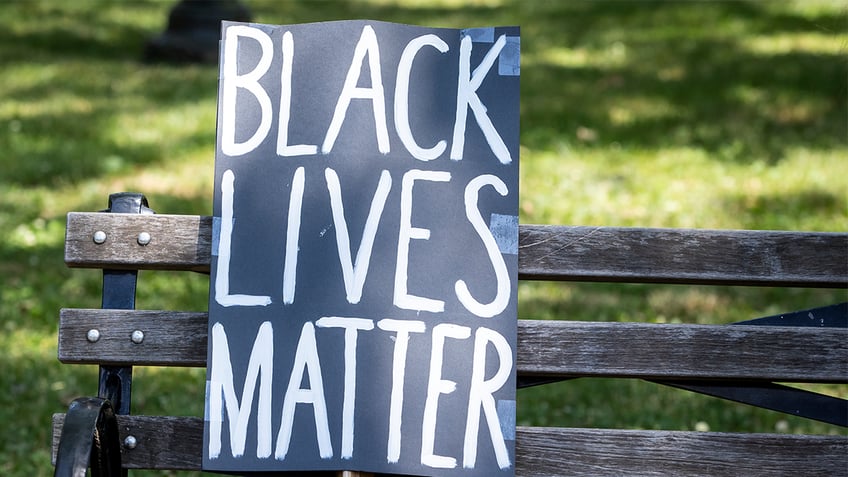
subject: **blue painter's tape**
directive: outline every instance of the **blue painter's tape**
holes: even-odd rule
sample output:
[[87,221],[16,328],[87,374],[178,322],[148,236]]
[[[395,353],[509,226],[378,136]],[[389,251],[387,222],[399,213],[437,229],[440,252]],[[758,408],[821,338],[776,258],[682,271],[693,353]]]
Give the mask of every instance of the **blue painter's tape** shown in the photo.
[[518,216],[514,216],[497,214],[491,214],[489,226],[490,231],[498,244],[501,254],[512,254],[517,255],[518,251]]
[[253,22],[249,23],[250,28],[251,27],[262,31],[268,35],[269,37],[273,35],[274,31],[277,27],[273,25],[264,24],[260,23],[252,23]]
[[471,38],[472,42],[489,43],[494,43],[494,28],[472,28],[470,29],[465,29],[461,30],[461,37],[467,36]]
[[211,382],[207,380],[205,390],[205,400],[206,404],[204,407],[204,422],[210,422],[209,416],[210,416],[208,403],[209,405],[210,392],[211,386]]
[[499,400],[497,403],[497,411],[503,438],[506,440],[515,441],[516,419],[516,400]]
[[219,241],[220,237],[221,221],[221,217],[212,216],[212,223],[211,252],[212,256],[218,256]]
[[499,55],[499,62],[498,73],[502,76],[520,76],[520,37],[515,36],[513,37],[508,36],[506,39],[506,43]]

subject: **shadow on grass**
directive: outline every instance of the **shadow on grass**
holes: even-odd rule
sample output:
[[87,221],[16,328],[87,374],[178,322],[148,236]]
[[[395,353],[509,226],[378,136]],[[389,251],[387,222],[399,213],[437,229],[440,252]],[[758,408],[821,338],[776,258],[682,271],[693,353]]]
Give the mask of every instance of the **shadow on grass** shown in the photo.
[[56,360],[55,349],[44,348],[36,354],[0,356],[0,369],[4,369],[0,381],[4,391],[0,396],[0,404],[4,410],[0,413],[7,424],[0,436],[0,471],[5,475],[51,475],[50,465],[51,414],[66,409],[71,400],[75,398],[80,390],[89,390],[96,394],[97,371],[94,367],[78,366],[73,369],[66,368]]
[[[177,110],[181,105],[214,98],[216,89],[214,71],[208,68],[205,75],[166,70],[146,69],[140,66],[121,66],[107,65],[99,73],[81,72],[83,79],[63,78],[61,86],[50,82],[29,85],[24,88],[10,88],[10,96],[23,103],[31,100],[30,107],[25,106],[7,122],[5,134],[0,134],[0,146],[6,153],[0,159],[0,165],[4,170],[4,181],[25,186],[73,183],[107,174],[126,173],[134,166],[147,166],[169,160],[180,160],[172,155],[195,148],[205,148],[214,143],[214,123],[189,125],[182,130],[168,134],[159,126],[151,125],[149,130],[121,131],[120,117],[140,117],[151,110]],[[156,85],[148,88],[141,85],[128,93],[114,91],[125,88],[118,84],[139,74]],[[133,140],[127,137],[144,134],[155,135],[162,139],[154,141],[146,138]],[[214,102],[210,102],[210,108],[214,109]]]
[[[793,146],[823,149],[845,145],[846,62],[842,54],[801,51],[759,51],[746,42],[752,32],[768,37],[789,34],[827,34],[844,31],[844,18],[822,14],[812,19],[769,10],[768,5],[757,2],[524,2],[515,0],[498,7],[428,8],[385,7],[344,2],[311,3],[254,1],[249,3],[259,20],[280,23],[347,18],[377,18],[393,21],[452,26],[514,23],[523,26],[525,64],[522,82],[522,144],[532,149],[554,149],[564,140],[586,148],[618,147],[640,149],[691,147],[703,149],[715,160],[779,162]],[[122,6],[91,1],[86,8],[28,8],[25,4],[7,13],[20,16],[31,27],[0,29],[0,54],[8,65],[42,64],[46,70],[23,84],[5,87],[5,95],[24,105],[10,117],[0,138],[5,182],[28,185],[78,181],[172,160],[188,147],[212,147],[214,124],[199,125],[195,133],[162,137],[159,141],[121,140],[115,132],[118,115],[141,115],[151,110],[171,110],[205,100],[213,110],[217,77],[214,66],[186,68],[140,64],[143,43],[154,33],[115,18],[114,11]],[[563,49],[586,56],[581,64],[563,64],[548,57]],[[75,64],[61,72],[54,66]]]
[[791,217],[808,216],[814,215],[822,217],[823,221],[832,223],[834,228],[840,230],[846,227],[844,223],[840,226],[836,221],[844,221],[843,214],[848,208],[848,198],[844,194],[840,196],[820,190],[805,190],[794,193],[783,193],[779,192],[767,194],[753,195],[741,193],[724,199],[724,208],[738,218],[745,228],[752,229],[780,228],[787,229],[792,229]]
[[[820,149],[846,145],[846,63],[843,52],[763,51],[750,43],[752,31],[777,44],[783,34],[830,34],[844,31],[844,18],[825,16],[814,19],[770,14],[765,4],[752,2],[689,3],[685,2],[578,2],[546,15],[530,27],[540,31],[522,44],[525,54],[544,56],[546,48],[568,48],[573,51],[562,62],[537,60],[523,70],[522,85],[524,144],[530,148],[549,149],[563,139],[589,147],[607,147],[613,143],[625,148],[648,149],[671,147],[691,147],[703,149],[715,160],[779,162],[794,145]],[[580,129],[594,132],[587,138],[577,136]]]
[[[46,63],[55,59],[83,59],[91,61],[102,61],[106,60],[119,61],[125,60],[131,55],[136,57],[140,56],[146,35],[145,31],[130,24],[117,24],[98,14],[104,10],[97,8],[69,12],[66,8],[29,9],[24,4],[21,11],[16,12],[16,17],[20,20],[36,23],[40,20],[45,22],[40,27],[22,30],[7,29],[0,32],[0,44],[7,45],[3,55],[7,61],[32,61]],[[61,17],[62,23],[50,22],[57,16]]]
[[[140,118],[153,112],[172,111],[204,101],[209,104],[209,117],[213,117],[217,76],[214,67],[167,68],[141,64],[137,59],[141,57],[145,41],[152,33],[120,15],[131,14],[137,5],[117,5],[107,2],[84,2],[63,6],[41,3],[13,2],[1,6],[0,51],[7,78],[0,91],[10,101],[0,117],[0,167],[4,172],[0,181],[23,186],[71,184],[105,175],[131,172],[134,167],[150,165],[173,159],[180,152],[214,143],[214,120],[163,133],[161,125],[127,125],[127,118]],[[163,5],[150,4],[149,9],[161,9]]]

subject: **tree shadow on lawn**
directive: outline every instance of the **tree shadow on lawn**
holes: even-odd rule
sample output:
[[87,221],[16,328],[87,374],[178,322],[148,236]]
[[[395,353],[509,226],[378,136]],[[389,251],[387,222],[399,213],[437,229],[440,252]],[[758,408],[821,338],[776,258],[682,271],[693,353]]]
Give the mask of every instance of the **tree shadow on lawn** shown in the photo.
[[[611,48],[623,48],[621,58],[608,66],[565,66],[539,60],[525,66],[522,83],[523,143],[531,149],[553,149],[565,139],[589,147],[604,148],[614,145],[630,148],[692,147],[702,149],[718,160],[748,161],[758,159],[776,164],[790,147],[827,148],[845,146],[846,61],[838,55],[801,52],[768,54],[750,51],[741,41],[752,34],[767,35],[810,32],[824,34],[841,31],[842,19],[837,16],[802,17],[773,12],[754,2],[685,3],[681,2],[586,2],[556,3],[515,1],[500,8],[410,8],[362,6],[346,2],[311,5],[256,2],[255,11],[281,22],[317,21],[332,18],[369,17],[396,21],[468,25],[515,23],[523,25],[525,56],[540,56],[549,48],[585,49],[590,55],[602,55]],[[141,47],[151,33],[111,19],[97,10],[121,7],[96,3],[91,15],[76,9],[77,17],[52,28],[0,32],[0,50],[9,63],[33,62],[47,66],[77,64],[25,87],[11,88],[5,93],[19,101],[67,100],[71,104],[61,110],[12,116],[0,139],[6,180],[23,185],[75,182],[105,174],[126,173],[133,167],[170,161],[183,144],[211,144],[214,125],[202,126],[210,132],[164,138],[160,143],[118,140],[111,130],[119,114],[139,115],[151,110],[165,110],[216,98],[216,76],[214,66],[191,69],[140,64]],[[595,133],[577,139],[578,129]]]
[[[773,165],[784,158],[788,149],[797,146],[819,149],[845,146],[846,116],[843,109],[848,97],[844,80],[848,70],[841,55],[801,51],[759,52],[746,43],[754,34],[765,36],[799,32],[826,34],[843,30],[837,17],[817,18],[815,22],[786,15],[773,16],[758,4],[739,2],[690,3],[678,2],[583,2],[543,25],[560,24],[561,34],[549,31],[537,35],[555,37],[535,52],[531,39],[522,43],[526,52],[540,54],[547,47],[565,47],[588,54],[587,65],[564,65],[542,60],[523,68],[522,88],[524,144],[532,149],[549,149],[563,139],[601,149],[615,144],[625,148],[645,149],[687,147],[705,150],[713,159],[740,161],[763,160]],[[744,25],[744,33],[726,33],[722,25]],[[589,139],[576,137],[581,128],[595,132]],[[613,56],[608,65],[598,65],[605,55]]]
[[[145,166],[179,158],[172,157],[182,151],[214,144],[214,119],[205,119],[199,122],[181,108],[209,99],[209,118],[214,118],[214,99],[216,90],[216,78],[212,69],[188,71],[146,67],[130,64],[103,64],[100,72],[87,71],[84,65],[60,71],[57,81],[47,81],[22,88],[8,88],[8,93],[20,106],[17,113],[13,113],[0,137],[0,146],[5,152],[0,158],[0,165],[4,170],[4,181],[21,185],[55,185],[61,183],[73,183],[107,174],[126,173],[134,166]],[[185,116],[186,125],[178,129],[169,128],[164,124],[139,124],[135,118],[147,116],[163,120],[165,110]],[[134,122],[135,130],[125,130],[122,122]],[[124,86],[119,83],[133,80],[137,86]]]
[[[2,182],[24,186],[75,183],[107,174],[128,173],[135,166],[144,166],[172,159],[174,154],[199,145],[214,144],[214,120],[193,127],[200,132],[175,131],[170,135],[161,132],[168,126],[148,123],[150,133],[122,129],[121,118],[150,116],[161,120],[163,111],[177,111],[208,99],[213,118],[217,78],[214,67],[165,67],[142,64],[139,60],[149,33],[131,22],[118,22],[111,15],[122,5],[91,3],[84,8],[56,7],[22,3],[2,6],[7,21],[20,23],[14,28],[0,28],[0,55],[5,61],[7,80],[0,90],[10,101],[0,117],[0,166],[4,171]],[[166,136],[158,141],[145,138],[145,133]]]
[[746,229],[790,229],[800,220],[815,220],[822,224],[820,230],[842,230],[848,228],[844,212],[848,209],[848,197],[821,190],[810,189],[792,193],[778,191],[764,194],[753,194],[740,193],[723,198],[723,209],[736,218]]
[[33,344],[18,343],[10,356],[7,351],[0,359],[0,369],[5,370],[0,377],[0,389],[5,390],[0,395],[0,416],[5,424],[4,432],[0,434],[0,470],[6,475],[51,475],[51,417],[53,413],[65,411],[72,399],[86,395],[97,395],[97,368],[92,366],[69,366],[60,364],[56,357],[55,346],[49,349]]
[[[339,1],[322,10],[311,5],[256,2],[255,11],[268,21],[279,23],[307,22],[343,18],[376,18],[392,21],[460,27],[517,24],[522,28],[522,52],[525,56],[522,75],[522,144],[533,150],[555,150],[564,140],[594,148],[620,147],[639,149],[686,147],[704,150],[717,160],[779,162],[793,146],[821,149],[844,146],[846,88],[843,80],[848,70],[841,55],[799,51],[765,53],[750,49],[746,42],[756,36],[807,34],[836,34],[844,31],[844,18],[834,13],[806,17],[757,2],[669,2],[665,1],[529,2],[515,0],[491,8],[377,7]],[[544,59],[551,51],[586,51],[591,58],[586,66],[564,65]],[[595,60],[621,47],[621,57],[600,68]],[[590,131],[589,138],[578,136],[578,131]]]

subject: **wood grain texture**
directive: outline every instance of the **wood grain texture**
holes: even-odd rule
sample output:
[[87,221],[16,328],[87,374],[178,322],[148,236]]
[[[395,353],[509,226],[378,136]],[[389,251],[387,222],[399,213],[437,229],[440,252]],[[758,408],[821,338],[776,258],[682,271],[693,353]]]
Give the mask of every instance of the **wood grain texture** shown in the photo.
[[[652,283],[690,283],[776,286],[848,287],[848,234],[802,232],[634,228],[519,225],[519,278],[526,279]],[[212,217],[198,216],[72,213],[68,215],[65,261],[70,267],[194,270],[209,271],[212,227]],[[137,235],[143,231],[150,233],[153,239],[147,246],[137,245]],[[98,229],[106,232],[108,240],[99,246],[91,238]]]
[[[67,217],[65,248],[65,263],[71,267],[127,269],[155,269],[209,271],[212,231],[212,218],[205,216],[173,215],[150,215],[71,212]],[[106,233],[106,241],[98,245],[92,238],[97,230]],[[139,245],[138,236],[143,232],[149,233],[151,240],[147,245]]]
[[562,279],[594,281],[731,284],[740,285],[826,286],[848,287],[848,234],[769,231],[621,228],[609,227],[523,226],[520,230],[519,252],[520,266],[524,278],[554,280]]
[[736,476],[817,475],[841,476],[848,475],[848,437],[761,434],[707,433],[680,431],[649,431],[553,428],[520,428],[517,432],[516,474],[525,477],[559,476],[570,475],[601,476],[637,475],[644,476]]
[[[206,367],[207,312],[187,312],[87,309],[62,309],[60,313],[58,352],[59,360],[66,363],[86,363],[93,364]],[[90,342],[87,338],[89,330],[98,330],[100,338],[95,342]],[[141,343],[136,343],[131,339],[134,331],[141,331],[145,337]]]
[[848,382],[848,329],[752,326],[546,321],[520,320],[517,348],[517,367],[527,375],[636,377],[651,379],[675,379],[679,378],[767,380],[795,382]]
[[[518,320],[517,369],[520,376],[579,377],[583,376],[632,377],[651,379],[737,379],[796,382],[848,382],[848,329],[733,325],[735,326]],[[69,363],[128,365],[195,366],[206,366],[207,313],[167,312],[131,310],[65,309],[60,313],[59,360]],[[92,344],[85,338],[89,329],[99,329],[101,339]],[[134,330],[142,331],[145,337],[143,343],[134,343],[130,338]]]
[[[596,376],[675,380],[708,384],[717,379],[749,383],[772,382],[848,382],[848,329],[763,326],[660,325],[645,323],[599,323],[519,320],[516,367],[520,376],[542,378]],[[848,234],[757,231],[734,231],[521,225],[519,229],[519,279],[623,282],[848,287]],[[583,475],[848,475],[848,437],[584,429],[518,428],[516,446],[516,474],[520,476]],[[119,365],[206,366],[207,316],[204,312],[62,309],[59,333],[59,357],[62,362]],[[70,267],[209,271],[213,219],[201,216],[72,213],[68,215],[65,260]],[[193,417],[118,416],[121,436],[134,435],[139,445],[123,452],[124,465],[129,468],[170,469],[200,469],[203,421]],[[64,414],[54,416],[53,440],[54,458]],[[108,239],[100,245],[92,240],[96,231],[103,231]],[[137,239],[140,232],[151,234],[150,244],[140,245]],[[93,342],[86,337],[95,328],[100,338]],[[142,331],[144,340],[131,340],[134,331]],[[314,474],[339,477],[347,474],[335,472]]]
[[[848,437],[772,434],[705,433],[678,431],[639,431],[625,430],[519,427],[516,433],[516,476],[533,477],[571,475],[599,476],[638,475],[766,476],[781,475],[848,475]],[[122,440],[128,435],[136,437],[138,444],[134,450],[124,449],[122,457],[125,468],[135,468],[197,470],[201,464],[203,421],[198,417],[117,416]],[[54,458],[64,419],[64,413],[53,416],[53,452]]]

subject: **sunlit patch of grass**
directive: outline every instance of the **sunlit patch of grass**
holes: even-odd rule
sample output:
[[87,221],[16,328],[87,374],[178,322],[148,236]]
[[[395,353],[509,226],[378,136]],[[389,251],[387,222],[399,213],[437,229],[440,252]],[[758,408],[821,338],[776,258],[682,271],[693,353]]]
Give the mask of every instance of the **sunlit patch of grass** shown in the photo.
[[793,387],[805,390],[843,399],[848,399],[848,385],[828,384],[800,383],[788,383],[787,386]]
[[751,107],[757,108],[780,125],[801,125],[813,123],[820,120],[836,106],[827,97],[811,98],[807,95],[785,90],[775,92],[747,84],[735,85],[728,93],[728,96],[734,100]]
[[[190,161],[181,161],[169,167],[153,168],[149,170],[142,170],[131,176],[117,177],[108,182],[110,190],[143,191],[150,202],[151,207],[164,213],[177,213],[163,208],[164,204],[158,203],[157,199],[162,196],[168,196],[187,200],[208,199],[208,206],[194,211],[195,214],[210,215],[212,202],[212,186],[213,172],[209,166],[209,158],[213,156],[212,151],[195,154],[196,160]],[[187,182],[187,178],[191,178],[191,182]]]
[[389,6],[409,8],[433,8],[460,9],[470,7],[488,7],[492,8],[502,6],[509,2],[504,0],[368,0],[366,3],[377,6]]
[[3,359],[14,360],[28,359],[28,355],[45,356],[49,356],[56,348],[55,340],[50,337],[36,331],[22,327],[15,327],[13,323],[4,323],[4,328],[0,342],[0,349],[5,350],[6,354]]
[[525,54],[522,59],[522,63],[528,67],[536,65],[543,65],[572,68],[588,68],[611,69],[625,65],[627,61],[627,45],[619,41],[597,48],[592,48],[585,46],[573,46],[569,47],[564,45],[547,47],[536,53]]
[[123,147],[145,146],[158,156],[150,159],[160,160],[167,163],[182,162],[173,160],[202,150],[208,153],[208,158],[212,158],[214,142],[215,116],[215,100],[210,98],[193,103],[182,104],[160,110],[129,111],[117,115],[104,131],[116,145]]
[[742,40],[739,45],[749,52],[760,55],[784,55],[792,53],[800,53],[834,55],[845,55],[848,51],[848,35],[843,32],[834,36],[835,32],[821,31],[823,32],[786,33],[774,35],[762,35]]
[[796,15],[808,19],[813,24],[817,24],[816,19],[821,16],[834,15],[844,17],[848,10],[842,0],[786,0],[778,4],[771,4],[764,2],[762,7],[770,11],[774,11],[788,15]]
[[40,247],[54,247],[63,245],[64,231],[64,223],[54,220],[46,220],[40,217],[38,217],[27,223],[21,223],[11,231],[7,238],[9,246],[21,249]]
[[716,286],[611,284],[601,283],[580,283],[520,282],[519,287],[519,318],[526,319],[620,322],[678,323],[707,324],[729,324],[788,312],[814,308],[848,300],[845,290],[819,289],[741,287]]
[[[522,221],[529,223],[561,223],[586,225],[656,226],[706,228],[764,228],[768,229],[795,228],[805,230],[848,231],[846,219],[848,176],[843,172],[848,149],[817,152],[805,148],[788,151],[784,160],[773,166],[765,163],[741,164],[715,161],[701,150],[690,148],[641,150],[581,148],[565,146],[557,152],[527,151],[525,165],[521,172],[522,190],[532,190],[538,193],[524,196],[521,203]],[[777,190],[775,205],[766,201]]]
[[134,406],[134,412],[138,414],[160,415],[197,416],[203,414],[203,405],[205,390],[205,378],[206,370],[202,368],[179,368],[139,367],[134,370],[134,380],[137,384],[137,391],[133,394]]
[[607,112],[610,124],[614,126],[625,126],[645,121],[653,121],[678,117],[680,113],[672,103],[661,97],[650,97],[634,95],[616,102],[607,108]]

